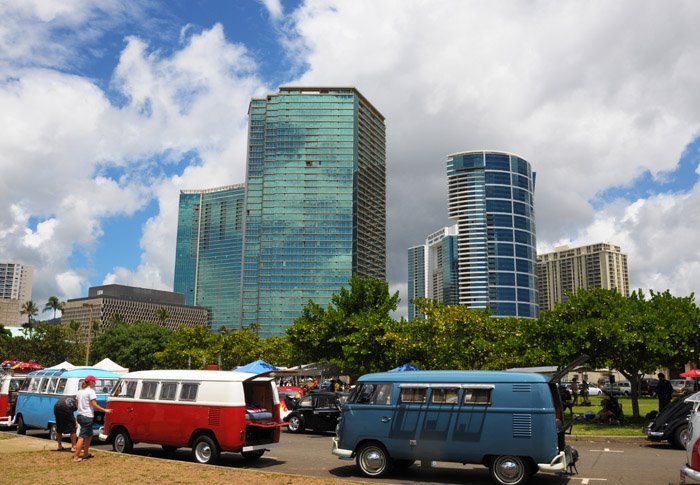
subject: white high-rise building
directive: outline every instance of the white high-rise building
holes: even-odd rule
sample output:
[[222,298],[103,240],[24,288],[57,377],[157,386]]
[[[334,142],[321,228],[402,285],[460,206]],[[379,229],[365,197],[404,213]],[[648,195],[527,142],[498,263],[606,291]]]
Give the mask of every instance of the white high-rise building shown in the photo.
[[31,300],[33,277],[33,267],[16,263],[0,263],[0,324],[7,326],[17,326],[23,323],[20,313],[21,306],[27,301]]

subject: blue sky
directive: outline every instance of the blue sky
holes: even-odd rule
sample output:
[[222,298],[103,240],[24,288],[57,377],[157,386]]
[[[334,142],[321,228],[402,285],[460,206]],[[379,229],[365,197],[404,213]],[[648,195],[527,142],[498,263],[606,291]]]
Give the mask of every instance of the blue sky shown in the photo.
[[536,210],[538,249],[606,241],[620,245],[629,256],[631,286],[688,294],[700,287],[700,227],[698,173],[700,153],[700,33],[695,26],[700,4],[691,0],[647,3],[642,9],[633,1],[566,4],[554,1],[519,3],[397,0],[195,1],[33,1],[0,3],[0,200],[6,210],[0,213],[0,258],[35,266],[34,299],[41,302],[54,294],[65,300],[85,295],[89,286],[111,282],[172,289],[178,193],[181,189],[213,187],[245,181],[246,110],[250,97],[277,90],[280,85],[355,86],[387,117],[388,183],[388,277],[392,289],[400,291],[405,305],[407,248],[422,243],[428,234],[448,224],[445,165],[447,154],[470,149],[489,148],[519,153],[537,170]]

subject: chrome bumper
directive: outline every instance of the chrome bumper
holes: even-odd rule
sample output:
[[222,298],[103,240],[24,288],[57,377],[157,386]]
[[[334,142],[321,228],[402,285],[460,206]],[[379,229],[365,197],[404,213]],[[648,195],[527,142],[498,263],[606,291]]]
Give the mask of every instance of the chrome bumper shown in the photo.
[[98,431],[98,435],[99,440],[103,441],[107,441],[107,440],[109,437],[109,435],[104,434],[104,427],[100,427]]
[[268,444],[256,445],[244,446],[241,451],[244,452],[259,450],[266,450],[272,448],[278,447],[280,443],[266,443]]
[[347,460],[352,459],[353,451],[339,448],[338,440],[337,436],[332,438],[333,443],[332,454],[337,456],[341,459],[345,459]]
[[538,468],[540,472],[555,472],[566,471],[568,464],[567,459],[565,451],[562,451],[553,458],[550,463],[546,464],[537,464]]
[[696,470],[692,468],[687,465],[683,465],[680,470],[680,483],[687,483],[686,480],[688,478],[695,482],[700,482],[700,471]]

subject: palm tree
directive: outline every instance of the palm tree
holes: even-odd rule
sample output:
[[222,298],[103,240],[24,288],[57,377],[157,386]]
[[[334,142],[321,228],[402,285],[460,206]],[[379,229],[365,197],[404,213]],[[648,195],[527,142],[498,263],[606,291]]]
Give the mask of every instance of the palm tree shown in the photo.
[[53,309],[53,319],[55,319],[57,310],[63,311],[64,306],[64,302],[61,302],[58,297],[54,296],[50,296],[43,310],[45,312]]
[[39,310],[35,303],[31,300],[29,300],[22,305],[20,312],[21,315],[28,315],[27,328],[31,328],[33,324],[33,320],[35,316],[39,313]]
[[164,307],[160,307],[155,310],[155,315],[159,322],[161,326],[165,326],[165,325],[167,321],[170,317],[171,316],[168,310]]

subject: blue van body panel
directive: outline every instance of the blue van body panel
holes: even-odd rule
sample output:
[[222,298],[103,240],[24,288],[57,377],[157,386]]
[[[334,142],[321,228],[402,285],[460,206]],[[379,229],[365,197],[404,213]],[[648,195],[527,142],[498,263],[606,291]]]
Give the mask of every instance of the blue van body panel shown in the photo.
[[[55,403],[66,395],[54,393],[21,391],[18,393],[15,416],[21,415],[26,426],[32,428],[47,429],[49,425],[56,423],[53,410]],[[80,379],[92,375],[99,379],[119,379],[118,374],[100,369],[86,367],[69,370],[63,370],[45,369],[31,372],[27,374],[27,379],[38,378]],[[101,407],[106,407],[107,394],[96,391],[97,395],[96,401]]]
[[[337,439],[339,448],[356,451],[359,445],[369,440],[382,442],[392,459],[449,461],[467,463],[483,463],[487,457],[506,454],[530,457],[536,463],[548,463],[559,454],[555,406],[549,381],[546,377],[536,374],[501,371],[410,371],[368,374],[359,378],[356,384],[392,384],[390,404],[358,404],[350,401],[344,404]],[[426,391],[427,399],[424,403],[400,402],[401,386],[415,386],[431,389],[443,387],[459,388],[459,398],[455,403],[432,402],[432,391]],[[491,389],[490,404],[465,404],[463,397],[470,385]]]

